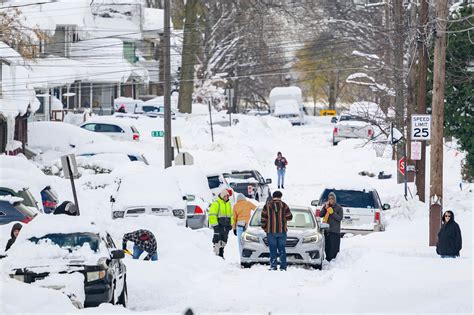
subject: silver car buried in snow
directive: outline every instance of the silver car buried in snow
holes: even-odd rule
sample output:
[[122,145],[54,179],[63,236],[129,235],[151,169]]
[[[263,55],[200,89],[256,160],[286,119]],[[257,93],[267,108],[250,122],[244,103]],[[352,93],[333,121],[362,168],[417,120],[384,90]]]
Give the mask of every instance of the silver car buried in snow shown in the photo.
[[[320,223],[314,216],[310,208],[301,206],[289,206],[294,218],[288,222],[288,228],[286,246],[287,260],[289,264],[309,265],[318,269],[321,269],[325,255],[324,251],[325,245],[323,230],[329,227],[326,223]],[[261,218],[262,206],[254,211],[247,229],[243,234],[241,240],[242,245],[241,264],[244,267],[249,267],[253,264],[259,263],[268,264],[270,259],[268,243],[265,231],[261,227]]]

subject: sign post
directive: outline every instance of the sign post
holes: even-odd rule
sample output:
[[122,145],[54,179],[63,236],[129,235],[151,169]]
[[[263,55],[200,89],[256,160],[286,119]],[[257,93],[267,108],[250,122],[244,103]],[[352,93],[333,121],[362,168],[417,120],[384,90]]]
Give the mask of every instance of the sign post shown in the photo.
[[210,121],[211,133],[212,142],[214,142],[213,127],[212,117],[211,106],[211,102],[212,101],[208,100],[208,105]]
[[61,157],[61,161],[64,175],[66,179],[70,179],[73,194],[74,202],[77,208],[77,215],[80,215],[80,213],[77,195],[75,186],[74,177],[78,175],[78,171],[76,159],[74,154],[68,154],[70,155],[65,155]]
[[175,165],[192,165],[194,164],[194,160],[192,155],[187,152],[183,152],[178,154],[175,161]]

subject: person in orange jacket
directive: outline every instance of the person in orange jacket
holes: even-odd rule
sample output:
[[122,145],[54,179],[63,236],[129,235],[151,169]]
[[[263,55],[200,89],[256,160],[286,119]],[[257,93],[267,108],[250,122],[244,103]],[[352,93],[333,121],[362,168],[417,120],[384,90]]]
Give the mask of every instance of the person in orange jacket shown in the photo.
[[238,194],[237,198],[237,202],[235,204],[233,208],[233,217],[234,215],[233,229],[234,235],[236,235],[238,240],[239,250],[240,254],[242,250],[241,246],[241,238],[242,234],[246,229],[248,225],[251,215],[252,210],[255,210],[257,206],[251,202],[247,200],[243,194]]

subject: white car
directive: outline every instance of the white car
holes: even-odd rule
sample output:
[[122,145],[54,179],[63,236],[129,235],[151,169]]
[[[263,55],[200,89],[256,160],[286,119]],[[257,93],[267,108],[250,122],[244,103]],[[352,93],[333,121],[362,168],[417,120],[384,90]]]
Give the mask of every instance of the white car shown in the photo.
[[186,225],[187,215],[187,204],[186,202],[187,196],[182,194],[176,179],[162,170],[148,166],[126,174],[117,180],[118,184],[117,191],[111,196],[110,200],[112,204],[112,218],[115,219],[148,215],[165,216],[177,219],[179,225]]
[[352,139],[356,138],[363,139],[372,139],[374,136],[374,129],[372,125],[361,118],[356,116],[343,114],[339,118],[333,129],[333,137],[332,139],[333,145],[337,145],[341,141],[347,139]]
[[385,230],[385,224],[384,211],[390,209],[390,204],[382,204],[376,190],[371,188],[326,188],[322,193],[319,200],[313,200],[311,204],[316,207],[315,217],[320,217],[320,212],[324,204],[327,200],[330,192],[334,192],[336,196],[336,201],[343,209],[343,219],[341,223],[341,233],[362,234],[367,234],[373,232]]
[[140,134],[136,127],[129,123],[123,120],[102,118],[94,118],[87,121],[80,126],[82,128],[86,130],[103,134],[107,135],[114,139],[119,140],[135,141],[139,141],[140,137]]

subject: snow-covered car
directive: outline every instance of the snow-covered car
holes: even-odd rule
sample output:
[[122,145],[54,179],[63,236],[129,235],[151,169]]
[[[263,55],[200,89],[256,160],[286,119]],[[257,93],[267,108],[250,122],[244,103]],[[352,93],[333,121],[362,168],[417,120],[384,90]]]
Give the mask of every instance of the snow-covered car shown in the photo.
[[22,204],[22,199],[20,198],[7,196],[0,196],[0,225],[8,224],[13,222],[17,222],[28,223],[37,216],[39,212]]
[[52,216],[40,216],[24,227],[15,242],[7,253],[7,258],[3,259],[4,270],[8,272],[11,278],[30,284],[59,290],[66,294],[77,307],[97,306],[102,303],[122,304],[126,307],[127,301],[126,266],[121,260],[124,256],[123,250],[117,248],[112,238],[105,229],[95,224],[88,217],[76,217],[64,215],[56,215]]
[[77,157],[94,157],[99,158],[103,157],[105,159],[112,156],[116,157],[123,156],[127,157],[131,162],[137,161],[142,162],[147,165],[149,165],[148,161],[144,154],[130,145],[126,145],[123,143],[115,143],[113,142],[106,145],[104,144],[91,144],[82,146],[73,151]]
[[186,196],[187,221],[185,226],[195,229],[203,228],[208,226],[208,209],[213,199],[212,193],[208,186],[205,176],[197,166],[173,166],[165,170],[166,174],[176,179],[182,196]]
[[226,180],[229,184],[232,189],[237,193],[243,193],[247,198],[252,198],[260,202],[265,201],[271,194],[269,184],[271,183],[271,179],[266,179],[261,175],[259,171],[255,170],[244,170],[240,171],[233,171],[230,173],[225,173],[224,176]]
[[186,195],[182,194],[177,181],[175,177],[160,170],[150,167],[130,172],[117,179],[118,186],[116,191],[110,198],[112,206],[112,218],[115,219],[140,216],[145,214],[151,215],[172,217],[177,219],[179,225],[186,225],[187,215]]
[[318,218],[322,207],[327,200],[330,192],[334,192],[339,205],[343,207],[343,219],[341,223],[341,233],[365,234],[377,231],[385,231],[385,224],[384,211],[390,209],[390,204],[382,204],[377,191],[372,188],[352,188],[348,189],[340,188],[325,188],[318,200],[313,200],[311,204],[316,207],[315,216]]
[[[160,118],[164,118],[164,105],[143,105],[142,107],[143,113],[143,115],[153,118],[159,117]],[[174,109],[171,109],[171,117],[172,119],[176,119],[176,113]]]
[[[288,230],[286,244],[287,260],[289,264],[308,265],[318,269],[322,269],[322,264],[325,257],[325,242],[323,230],[329,227],[326,223],[320,223],[314,217],[311,208],[307,207],[289,205],[291,211],[293,216],[292,220],[287,223]],[[262,206],[254,211],[250,220],[249,226],[242,236],[240,241],[242,246],[241,263],[242,267],[249,267],[253,264],[259,263],[268,264],[270,261],[270,257],[268,243],[265,231],[261,227],[261,218]]]
[[22,199],[21,203],[32,210],[42,212],[42,206],[34,196],[30,190],[28,184],[23,181],[19,180],[11,179],[5,179],[1,178],[0,181],[0,196],[10,196],[20,198]]
[[118,140],[135,141],[139,141],[140,137],[140,134],[136,127],[124,120],[119,119],[103,118],[94,118],[82,124],[80,127],[86,130],[107,135],[114,139]]
[[337,145],[341,141],[347,139],[372,139],[374,136],[374,128],[370,123],[359,117],[351,115],[341,115],[338,120],[333,129],[332,138],[333,145]]

